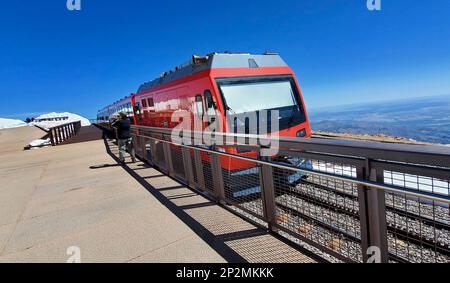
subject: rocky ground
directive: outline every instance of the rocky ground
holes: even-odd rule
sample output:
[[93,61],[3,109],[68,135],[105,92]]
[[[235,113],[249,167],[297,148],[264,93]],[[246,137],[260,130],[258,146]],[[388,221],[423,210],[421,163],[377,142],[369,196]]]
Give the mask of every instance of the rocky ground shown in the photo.
[[317,137],[331,138],[348,139],[367,141],[371,141],[391,143],[411,144],[418,145],[436,145],[450,147],[450,144],[439,144],[415,141],[415,140],[402,137],[396,137],[384,135],[378,135],[358,134],[336,133],[331,132],[317,131],[313,131],[313,135]]

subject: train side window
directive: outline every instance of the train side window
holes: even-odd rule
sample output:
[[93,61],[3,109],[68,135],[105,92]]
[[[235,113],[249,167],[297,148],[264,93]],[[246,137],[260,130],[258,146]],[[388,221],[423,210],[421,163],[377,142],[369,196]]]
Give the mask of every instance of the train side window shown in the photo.
[[203,100],[201,95],[196,95],[195,99],[196,111],[196,115],[197,113],[198,117],[202,118],[204,114]]
[[216,121],[217,117],[217,113],[216,111],[217,107],[212,97],[210,90],[205,90],[204,94],[206,107],[206,113],[208,117],[208,125],[210,125]]
[[139,102],[136,102],[134,108],[134,112],[135,112],[137,116],[137,120],[140,121],[142,121],[141,108]]
[[217,109],[217,107],[212,97],[210,90],[205,90],[204,94],[207,110],[209,111],[210,109],[215,110]]
[[152,98],[148,98],[148,106],[150,107],[154,107],[154,99]]
[[144,99],[142,101],[142,107],[145,108],[147,107],[147,101],[148,100]]

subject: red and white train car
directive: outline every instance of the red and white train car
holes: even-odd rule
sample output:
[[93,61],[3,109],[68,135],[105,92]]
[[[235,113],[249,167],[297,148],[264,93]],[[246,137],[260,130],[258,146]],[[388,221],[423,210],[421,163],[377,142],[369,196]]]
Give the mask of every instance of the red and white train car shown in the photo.
[[[156,80],[143,84],[132,98],[135,106],[136,125],[165,128],[173,128],[178,126],[178,122],[174,122],[171,118],[174,113],[178,111],[191,115],[191,121],[195,120],[195,115],[201,115],[204,121],[210,121],[219,115],[222,122],[221,129],[225,132],[234,132],[236,125],[228,125],[226,117],[230,115],[236,115],[265,110],[278,110],[279,131],[273,134],[288,137],[311,137],[311,131],[305,106],[298,82],[292,69],[276,54],[253,55],[249,54],[221,53],[214,53],[204,57],[193,57],[192,61],[162,75]],[[208,122],[204,122],[203,128],[208,127]]]
[[134,121],[134,114],[133,109],[132,96],[129,96],[117,101],[110,105],[98,111],[97,116],[97,122],[100,124],[104,124],[106,125],[110,123],[117,117],[120,112],[122,112],[126,113],[131,120]]
[[[128,106],[132,105],[133,110],[134,124],[145,127],[170,128],[180,127],[180,117],[189,118],[191,122],[197,119],[203,121],[200,130],[206,129],[215,120],[220,120],[219,131],[235,133],[237,129],[245,129],[244,133],[261,134],[245,121],[240,120],[239,116],[248,113],[256,113],[259,121],[269,121],[274,120],[279,123],[276,131],[271,130],[263,132],[286,137],[295,137],[308,138],[312,135],[306,109],[297,78],[292,70],[279,55],[269,53],[258,55],[235,53],[214,53],[204,57],[195,56],[189,62],[161,75],[158,79],[142,84],[136,93],[123,102]],[[219,157],[227,186],[235,184],[226,191],[229,197],[247,196],[260,191],[258,177],[255,184],[240,184],[234,181],[234,177],[238,178],[244,174],[249,176],[258,174],[254,163],[242,161],[223,156]],[[222,148],[231,153],[252,157],[256,157],[256,153],[251,151],[237,151],[236,149]],[[294,181],[303,177],[299,174],[281,177]],[[207,154],[202,156],[206,164],[210,164]],[[311,168],[310,162],[299,160],[305,166]],[[109,110],[110,117],[117,112]],[[176,112],[178,119],[171,119]],[[192,124],[187,126],[189,130],[193,129]],[[239,118],[226,120],[230,116]],[[277,113],[278,117],[272,117],[273,113]],[[268,115],[271,117],[260,117],[260,115]]]

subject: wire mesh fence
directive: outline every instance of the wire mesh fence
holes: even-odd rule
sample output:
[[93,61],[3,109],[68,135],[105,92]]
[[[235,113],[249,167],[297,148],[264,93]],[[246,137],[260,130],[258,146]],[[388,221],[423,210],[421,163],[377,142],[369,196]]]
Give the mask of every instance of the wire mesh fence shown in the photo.
[[[350,183],[312,174],[307,174],[292,170],[274,169],[273,180],[274,181],[276,209],[277,214],[276,219],[278,225],[308,240],[317,246],[323,247],[338,258],[348,258],[358,262],[363,261],[361,243],[361,231],[359,215],[359,206],[357,196],[357,186]],[[329,163],[320,160],[302,159],[283,155],[282,160],[289,160],[291,165],[300,168],[315,170],[343,176],[356,176],[356,168],[349,165]]]
[[165,159],[164,148],[164,143],[163,141],[155,140],[155,148],[154,163],[159,167],[165,170],[167,170],[166,157]]
[[[420,263],[450,263],[450,208],[448,204],[442,202],[438,202],[424,198],[412,197],[405,194],[392,193],[386,192],[387,220],[388,227],[389,251],[392,255],[393,260]],[[429,177],[390,171],[384,171],[384,183],[418,191],[426,192],[440,195],[449,196],[449,181]]]
[[203,189],[211,193],[214,191],[214,181],[212,171],[211,154],[207,152],[201,151],[200,154],[200,160],[204,182],[204,186]]
[[[264,211],[262,197],[262,186],[261,182],[260,169],[256,163],[249,163],[244,166],[246,168],[234,169],[227,169],[222,168],[222,173],[224,181],[224,188],[226,200],[230,201],[240,208],[241,208],[250,212],[254,215],[262,218],[264,215]],[[231,162],[239,164],[239,160],[230,159]]]
[[184,179],[186,179],[185,170],[183,162],[182,147],[176,145],[170,144],[171,155],[174,173],[177,177]]
[[[250,153],[244,157],[232,145],[220,149],[203,146],[180,146],[152,135],[139,133],[134,139],[143,139],[144,158],[161,168],[173,168],[171,174],[200,190],[225,203],[236,213],[252,221],[261,223],[273,231],[332,262],[364,262],[368,259],[367,251],[377,238],[381,253],[386,253],[385,261],[396,262],[441,262],[450,263],[450,197],[450,176],[442,170],[425,165],[426,170],[415,163],[417,174],[411,174],[411,164],[401,164],[396,161],[388,166],[389,170],[365,157],[324,155],[318,152],[285,151],[268,161]],[[370,194],[373,190],[381,193],[375,198]],[[432,172],[433,178],[419,172]],[[375,179],[371,174],[372,169],[378,173]],[[183,147],[188,149],[183,155]]]

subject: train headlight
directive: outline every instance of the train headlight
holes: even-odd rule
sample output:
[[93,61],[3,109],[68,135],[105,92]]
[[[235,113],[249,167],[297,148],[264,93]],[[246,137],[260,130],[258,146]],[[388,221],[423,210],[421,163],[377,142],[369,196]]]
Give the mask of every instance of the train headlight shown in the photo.
[[298,131],[296,135],[297,137],[302,138],[306,137],[307,133],[306,129],[301,129],[303,130]]

